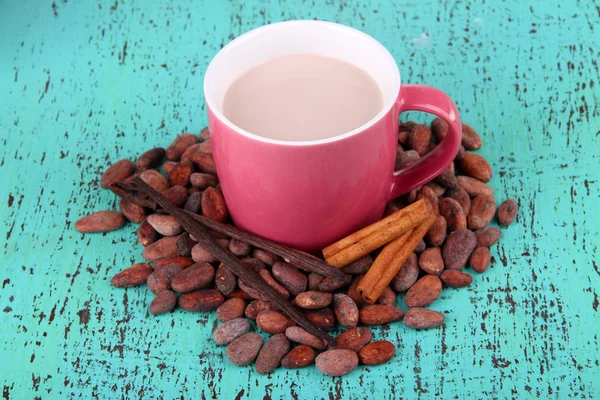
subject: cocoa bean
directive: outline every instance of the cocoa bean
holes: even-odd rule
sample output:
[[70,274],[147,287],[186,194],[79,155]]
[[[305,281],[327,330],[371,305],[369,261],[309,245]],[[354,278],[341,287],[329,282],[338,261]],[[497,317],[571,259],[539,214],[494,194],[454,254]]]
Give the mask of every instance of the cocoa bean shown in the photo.
[[478,154],[467,151],[463,155],[459,163],[459,167],[460,166],[464,174],[478,180],[483,182],[487,182],[491,179],[492,175],[492,170],[490,165],[487,160]]
[[153,268],[149,264],[145,263],[138,263],[116,274],[111,280],[111,284],[115,287],[119,288],[137,286],[146,283],[148,276],[153,272]]
[[460,229],[451,233],[446,240],[442,252],[444,263],[446,269],[454,269],[459,270],[463,268],[475,247],[476,243],[475,233],[467,229]]
[[311,291],[317,290],[320,284],[325,278],[325,276],[315,272],[311,272],[308,277],[308,290]]
[[517,203],[514,199],[508,199],[503,202],[498,209],[497,216],[498,223],[502,226],[507,226],[511,224],[515,219],[518,212],[519,207]]
[[194,171],[192,163],[189,161],[180,161],[169,173],[169,183],[173,186],[181,185],[182,186],[187,186],[190,182],[190,177]]
[[260,351],[256,360],[255,366],[256,370],[259,374],[266,374],[272,372],[280,365],[281,361],[290,349],[290,343],[284,334],[276,334],[268,339]]
[[144,248],[142,254],[143,258],[148,261],[152,261],[160,258],[169,257],[174,257],[178,256],[176,244],[177,237],[173,236],[171,237],[167,237],[160,239],[149,245]]
[[184,293],[204,288],[211,284],[215,274],[214,267],[207,263],[197,263],[176,274],[171,282],[171,288],[177,292]]
[[200,138],[205,141],[209,141],[210,139],[210,132],[208,128],[209,127],[206,127],[202,129],[200,134]]
[[295,303],[300,307],[306,309],[317,309],[325,307],[332,303],[333,295],[330,293],[326,293],[314,291],[310,291],[304,292],[298,294],[295,299]]
[[210,187],[203,192],[202,197],[201,203],[202,213],[207,217],[219,222],[223,222],[228,216],[228,210],[223,196],[221,192],[214,188]]
[[469,259],[469,264],[473,270],[480,273],[484,272],[489,266],[491,261],[491,256],[489,248],[485,247],[476,247],[473,251]]
[[471,200],[469,194],[462,188],[458,187],[448,192],[448,196],[458,202],[461,206],[466,216],[470,212],[471,204]]
[[321,350],[325,349],[327,345],[325,341],[312,334],[308,332],[302,328],[297,326],[291,326],[286,328],[285,333],[286,336],[289,340]]
[[202,243],[197,243],[192,249],[192,259],[196,262],[204,262],[211,263],[217,261],[217,258],[207,249],[206,249]]
[[183,231],[181,224],[173,217],[169,215],[153,214],[148,216],[147,220],[150,225],[159,233],[164,236],[168,237],[178,235]]
[[289,292],[274,279],[271,274],[267,269],[260,269],[259,274],[266,283],[275,291],[283,297],[287,299],[291,296],[290,295]]
[[217,327],[213,332],[213,339],[217,345],[225,345],[230,343],[234,340],[240,337],[248,332],[250,328],[250,324],[248,320],[244,318],[237,318],[225,322]]
[[117,211],[107,210],[105,211],[98,211],[81,218],[75,223],[75,228],[78,232],[85,233],[108,232],[118,229],[124,226],[126,222],[122,214]]
[[262,249],[257,248],[255,249],[254,249],[252,253],[252,257],[256,258],[262,261],[266,264],[270,266],[271,266],[281,259],[278,256],[267,251]]
[[169,312],[173,310],[177,302],[177,297],[176,293],[171,290],[163,290],[157,294],[151,303],[149,307],[149,312],[154,315],[158,315],[163,314]]
[[252,300],[248,305],[245,310],[244,315],[248,318],[255,320],[260,312],[265,311],[278,311],[277,307],[272,303],[268,301],[258,300]]
[[427,186],[424,186],[418,191],[417,200],[426,199],[432,207],[432,211],[437,215],[439,215],[439,202],[438,197],[434,191],[434,190]]
[[432,182],[427,183],[426,186],[432,189],[436,196],[439,197],[446,193],[446,188],[443,186],[432,181]]
[[139,178],[154,189],[160,192],[164,192],[166,190],[170,187],[169,183],[166,177],[156,170],[154,169],[149,169],[142,172],[139,176]]
[[202,172],[210,174],[217,175],[217,171],[213,156],[212,154],[204,153],[194,153],[190,155],[189,160],[193,163],[196,168]]
[[266,264],[262,261],[256,258],[249,257],[245,257],[247,258],[240,259],[240,261],[257,272],[261,272],[259,271],[266,268]]
[[356,305],[360,307],[366,303],[358,291],[357,288],[360,281],[364,276],[364,273],[363,275],[359,275],[354,278],[354,280],[350,286],[347,291],[347,295],[354,301]]
[[194,193],[190,194],[184,205],[184,210],[194,213],[198,214],[201,209],[201,205],[202,193],[200,192],[196,192],[198,193]]
[[195,135],[190,133],[178,135],[175,139],[169,146],[166,150],[166,156],[168,160],[173,161],[179,161],[182,155],[186,149],[195,144],[199,142],[199,137]]
[[232,298],[225,301],[216,309],[216,316],[219,321],[224,322],[238,318],[244,317],[244,311],[246,307],[245,301],[240,298]]
[[439,215],[436,220],[427,233],[425,237],[426,241],[432,246],[441,246],[446,238],[447,225],[446,220],[443,216]]
[[119,208],[124,217],[129,221],[135,223],[141,223],[146,216],[147,212],[146,208],[129,200],[125,198],[122,198],[119,203]]
[[493,196],[494,192],[493,189],[486,184],[473,178],[466,176],[458,176],[457,179],[458,185],[464,189],[468,193],[470,197],[475,197],[479,195],[486,195]]
[[462,137],[461,141],[463,146],[468,150],[474,150],[478,149],[482,147],[482,141],[480,137],[476,131],[470,126],[466,124],[462,124]]
[[156,269],[153,273],[148,276],[147,283],[148,288],[152,293],[157,294],[164,290],[171,289],[171,282],[173,278],[183,269],[180,264],[170,264],[160,269]]
[[288,327],[295,325],[295,323],[285,315],[277,311],[263,311],[258,314],[256,320],[257,326],[263,331],[272,334],[277,334],[284,333]]
[[147,218],[142,222],[138,228],[137,232],[138,242],[139,243],[144,246],[148,246],[156,241],[158,237],[158,233],[154,229],[147,221]]
[[214,175],[203,173],[193,173],[190,177],[190,181],[193,186],[199,189],[205,189],[209,187],[215,187],[218,183],[217,177]]
[[426,248],[426,244],[425,244],[424,240],[421,240],[417,245],[413,251],[415,252],[413,253],[419,254],[423,252]]
[[472,202],[470,211],[467,218],[467,225],[469,229],[474,231],[486,227],[492,220],[496,211],[496,202],[493,196],[483,195],[478,195]]
[[431,123],[431,130],[438,142],[441,142],[445,137],[449,129],[449,127],[448,123],[444,120],[438,117],[434,119]]
[[263,339],[258,333],[248,333],[232,341],[226,349],[226,356],[234,365],[241,366],[245,366],[251,364],[257,356],[263,345]]
[[177,164],[177,162],[170,161],[166,161],[168,162],[163,163],[162,168],[164,173],[168,175],[173,169]]
[[419,160],[420,158],[419,154],[413,150],[408,150],[398,156],[395,163],[395,170],[401,170],[407,168]]
[[307,284],[307,276],[289,264],[282,262],[276,262],[272,267],[272,273],[275,280],[288,290],[291,295],[295,296],[306,290]]
[[177,256],[171,257],[160,258],[153,261],[152,264],[155,270],[157,270],[171,264],[179,264],[182,269],[190,266],[194,264],[193,260],[188,257]]
[[461,229],[465,229],[467,226],[467,220],[466,215],[460,204],[455,200],[451,198],[447,197],[440,200],[440,214],[445,218],[447,226],[447,231],[452,232]]
[[404,299],[405,303],[408,307],[422,307],[432,303],[440,296],[442,289],[442,283],[439,277],[435,275],[428,274],[419,279],[408,291]]
[[476,247],[490,247],[497,242],[501,235],[501,229],[494,227],[486,227],[475,232],[476,240]]
[[351,284],[353,279],[352,275],[345,275],[341,278],[335,277],[327,277],[321,282],[319,286],[319,290],[323,292],[330,292],[342,288],[347,287]]
[[238,279],[238,284],[239,288],[247,294],[252,299],[265,300],[266,302],[267,298],[263,292],[259,290],[257,290],[250,286],[242,279]]
[[281,366],[287,369],[291,369],[302,368],[311,365],[314,361],[316,357],[316,353],[311,347],[304,345],[299,345],[291,350],[281,361]]
[[444,267],[441,250],[439,247],[433,247],[425,250],[419,257],[419,265],[421,269],[426,273],[435,275],[439,275],[443,271]]
[[458,184],[457,178],[454,173],[452,165],[442,171],[434,180],[439,184],[448,189],[455,188]]
[[219,291],[211,289],[205,289],[182,294],[178,299],[178,303],[181,308],[191,311],[209,311],[218,308],[224,301],[224,297]]
[[325,308],[313,310],[304,310],[305,317],[314,325],[318,328],[328,333],[335,325],[336,321],[335,316],[333,310],[329,307],[325,307]]
[[122,181],[134,174],[135,170],[134,164],[130,160],[124,159],[111,165],[104,173],[101,178],[100,182],[100,186],[105,189],[106,189],[111,185]]
[[450,287],[458,288],[467,286],[471,284],[472,280],[472,276],[468,274],[461,271],[455,270],[445,270],[440,274],[440,278],[443,283]]
[[394,345],[390,342],[385,340],[381,340],[370,343],[361,349],[358,355],[360,362],[364,365],[377,365],[382,364],[388,361],[393,357],[395,353],[395,349]]
[[416,254],[412,253],[407,261],[398,272],[393,279],[391,283],[391,288],[397,292],[402,292],[407,290],[414,285],[417,280],[419,274],[418,259]]
[[219,266],[215,275],[215,284],[217,288],[222,294],[227,296],[233,292],[237,285],[237,277],[225,266],[222,262]]
[[372,305],[366,305],[359,310],[359,319],[362,324],[367,325],[380,325],[389,323],[400,319],[404,316],[404,311],[398,307],[378,304],[374,304]]
[[408,310],[405,315],[403,321],[405,326],[415,329],[428,329],[437,327],[443,324],[445,318],[443,314],[439,312],[419,307],[413,307]]
[[345,294],[338,293],[333,296],[334,309],[335,315],[340,325],[346,328],[354,328],[357,324],[359,320],[359,312],[358,308],[356,304],[352,298]]
[[189,196],[186,188],[183,186],[177,185],[179,186],[174,186],[166,190],[162,193],[165,198],[172,204],[177,207],[182,207],[187,201]]
[[239,257],[248,255],[250,253],[251,247],[250,245],[237,239],[231,239],[229,243],[229,250],[235,255]]
[[408,144],[411,149],[417,152],[420,156],[424,156],[428,151],[432,133],[429,127],[422,124],[417,124],[410,132],[408,138]]
[[191,253],[193,247],[198,243],[191,239],[189,233],[185,232],[177,237],[176,245],[179,256],[190,257]]
[[181,158],[182,161],[191,161],[195,154],[199,153],[202,154],[212,154],[211,143],[210,141],[205,141],[200,143],[195,144],[187,148],[182,155]]
[[344,349],[353,351],[357,353],[366,345],[371,341],[372,337],[372,333],[370,329],[365,327],[355,327],[342,332],[335,338],[336,342],[336,345],[331,347],[333,349]]
[[377,300],[376,303],[386,305],[392,306],[395,305],[396,301],[396,294],[389,286],[385,288],[383,292]]
[[353,371],[358,364],[358,357],[356,353],[352,351],[343,349],[336,349],[323,352],[316,357],[315,362],[317,369],[324,374],[330,376],[343,376]]
[[165,149],[160,147],[156,147],[147,151],[140,156],[137,161],[136,164],[137,169],[141,171],[146,171],[146,170],[155,168],[160,165],[162,161],[165,156]]
[[366,273],[374,261],[371,255],[367,254],[353,262],[343,268],[343,272],[347,274],[358,275]]

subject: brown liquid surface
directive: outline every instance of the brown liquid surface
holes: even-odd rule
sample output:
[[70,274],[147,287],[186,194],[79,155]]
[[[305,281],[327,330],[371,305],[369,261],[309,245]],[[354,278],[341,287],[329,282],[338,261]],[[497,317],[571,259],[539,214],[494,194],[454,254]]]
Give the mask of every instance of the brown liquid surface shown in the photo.
[[339,135],[355,129],[369,121],[379,113],[383,106],[383,95],[376,81],[365,71],[344,61],[329,57],[307,54],[297,54],[274,58],[249,70],[232,83],[225,95],[223,108],[225,117],[237,126],[251,133],[268,138],[291,141],[305,141],[323,139]]

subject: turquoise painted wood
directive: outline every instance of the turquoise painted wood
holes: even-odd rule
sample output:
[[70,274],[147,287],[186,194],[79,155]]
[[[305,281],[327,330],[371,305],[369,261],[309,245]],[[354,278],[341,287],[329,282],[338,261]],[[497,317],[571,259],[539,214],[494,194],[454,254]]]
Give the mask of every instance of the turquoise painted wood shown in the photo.
[[[4,399],[125,398],[291,398],[474,398],[600,398],[600,299],[600,209],[599,8],[593,1],[346,1],[238,1],[208,2],[31,0],[19,1],[0,1],[0,267],[0,387]],[[389,339],[399,347],[396,357],[388,365],[358,369],[345,378],[325,378],[313,368],[259,376],[250,368],[236,368],[225,361],[222,349],[210,342],[215,315],[179,311],[155,318],[145,311],[152,297],[144,287],[120,291],[109,286],[109,278],[118,270],[140,260],[140,247],[135,243],[134,226],[105,235],[84,236],[73,231],[74,220],[90,211],[115,207],[115,196],[98,189],[99,176],[111,160],[137,156],[142,150],[157,145],[166,146],[178,132],[198,131],[206,124],[202,88],[203,73],[211,57],[228,41],[248,30],[270,22],[314,17],[339,22],[361,29],[381,41],[396,58],[406,83],[425,83],[441,88],[455,99],[464,120],[475,127],[486,141],[481,153],[491,161],[496,173],[491,183],[499,200],[514,196],[521,205],[520,215],[492,250],[494,266],[464,290],[446,290],[433,308],[448,315],[444,328],[416,333],[396,323],[376,330],[376,337]]]

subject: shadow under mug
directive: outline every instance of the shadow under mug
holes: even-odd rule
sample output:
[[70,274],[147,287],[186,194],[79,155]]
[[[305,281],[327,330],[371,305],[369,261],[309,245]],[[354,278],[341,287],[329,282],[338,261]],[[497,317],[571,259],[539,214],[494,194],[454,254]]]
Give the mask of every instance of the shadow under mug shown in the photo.
[[[363,32],[338,24],[321,21],[288,21],[260,27],[238,37],[223,48],[212,60],[205,75],[204,88],[213,153],[222,190],[233,221],[239,228],[304,251],[316,252],[343,237],[381,218],[388,201],[419,187],[431,180],[452,162],[459,149],[461,138],[461,124],[456,106],[446,94],[434,88],[421,85],[401,85],[399,70],[391,54],[377,41]],[[314,54],[338,58],[363,69],[376,80],[383,92],[384,106],[372,120],[350,132],[326,139],[310,141],[288,141],[269,139],[246,131],[232,124],[223,114],[223,100],[228,87],[245,71],[272,58],[290,54]],[[445,120],[449,125],[448,134],[436,148],[410,167],[394,172],[398,135],[398,115],[407,109],[428,112]]]

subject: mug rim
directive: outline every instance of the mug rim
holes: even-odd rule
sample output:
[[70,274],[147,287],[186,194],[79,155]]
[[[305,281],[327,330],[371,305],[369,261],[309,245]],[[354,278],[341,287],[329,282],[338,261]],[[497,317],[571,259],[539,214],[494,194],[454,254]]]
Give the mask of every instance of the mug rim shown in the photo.
[[[251,139],[271,144],[294,146],[304,146],[325,144],[342,140],[360,133],[368,129],[374,125],[387,115],[397,101],[400,94],[401,82],[400,72],[395,60],[387,48],[377,40],[371,36],[357,29],[345,25],[327,21],[317,20],[290,20],[264,25],[246,32],[232,40],[217,53],[210,62],[205,73],[203,86],[205,102],[209,110],[213,113],[215,117],[229,128]],[[264,137],[247,131],[231,122],[218,108],[213,106],[214,102],[208,93],[207,88],[209,84],[210,72],[214,67],[215,61],[224,56],[232,47],[243,44],[244,39],[257,33],[263,31],[274,30],[283,25],[325,25],[346,32],[362,36],[382,51],[384,57],[388,59],[397,78],[397,94],[395,98],[388,99],[384,104],[379,112],[370,120],[358,127],[347,132],[327,138],[315,140],[299,141],[291,141]]]

